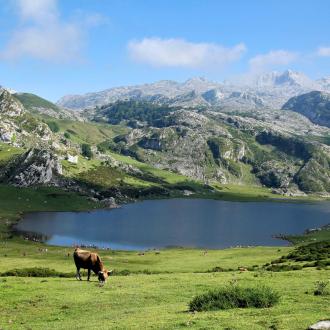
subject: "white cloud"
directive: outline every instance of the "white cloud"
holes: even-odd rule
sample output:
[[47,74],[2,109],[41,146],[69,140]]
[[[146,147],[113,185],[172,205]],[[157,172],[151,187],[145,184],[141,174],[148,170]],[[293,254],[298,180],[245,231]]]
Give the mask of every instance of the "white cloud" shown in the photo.
[[258,73],[266,71],[275,68],[279,66],[285,66],[295,61],[298,57],[297,53],[284,50],[274,50],[264,54],[259,54],[249,60],[250,72],[254,73]]
[[29,20],[29,19],[41,22],[47,22],[56,20],[58,16],[58,12],[56,0],[17,0],[17,8],[19,12],[20,17],[24,20]]
[[240,43],[231,48],[211,43],[195,43],[189,42],[183,39],[172,39],[150,38],[146,38],[140,41],[133,40],[128,43],[128,50],[131,57],[136,61],[145,63],[157,67],[188,67],[192,68],[211,67],[222,67],[231,62],[238,60],[246,50],[245,44]]
[[52,24],[43,29],[36,27],[29,27],[15,31],[3,54],[6,59],[16,59],[20,57],[27,56],[43,60],[61,62],[69,61],[76,57],[79,57],[81,46],[81,35],[78,28],[74,25],[66,24],[60,25]]
[[319,47],[317,53],[318,56],[325,57],[330,57],[330,47]]
[[17,12],[21,21],[18,27],[13,31],[9,40],[5,48],[0,54],[1,57],[9,60],[27,57],[35,58],[41,60],[55,62],[66,62],[79,59],[84,41],[86,30],[100,21],[100,17],[95,14],[91,14],[84,19],[67,21],[62,20],[59,11],[57,4],[57,0],[19,0],[15,2]]

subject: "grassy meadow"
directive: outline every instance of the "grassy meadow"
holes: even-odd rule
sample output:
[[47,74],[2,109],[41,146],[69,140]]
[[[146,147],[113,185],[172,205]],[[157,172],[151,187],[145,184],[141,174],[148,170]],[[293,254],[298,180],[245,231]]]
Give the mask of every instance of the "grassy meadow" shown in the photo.
[[[95,276],[87,283],[85,274],[84,281],[80,282],[74,278],[0,277],[1,298],[0,303],[0,329],[183,329],[187,328],[196,329],[305,329],[313,322],[328,317],[330,310],[327,296],[314,296],[315,283],[319,280],[329,280],[329,270],[311,268],[297,271],[279,272],[268,272],[261,270],[240,272],[237,267],[263,264],[290,251],[292,248],[255,247],[257,248],[238,248],[204,252],[197,249],[172,249],[157,251],[147,251],[143,256],[135,252],[111,251],[99,251],[107,267],[117,270],[130,270],[129,276],[112,276],[104,286],[99,285]],[[226,286],[234,282],[243,287],[256,287],[267,285],[280,294],[280,302],[274,307],[261,309],[251,308],[192,313],[188,312],[188,304],[195,295]],[[27,242],[15,238],[1,243],[1,252],[0,270],[5,271],[13,268],[38,267],[47,267],[70,273],[75,272],[72,257],[72,248],[49,247],[46,253],[44,244]],[[215,266],[220,266],[234,270],[224,272],[207,272]]]

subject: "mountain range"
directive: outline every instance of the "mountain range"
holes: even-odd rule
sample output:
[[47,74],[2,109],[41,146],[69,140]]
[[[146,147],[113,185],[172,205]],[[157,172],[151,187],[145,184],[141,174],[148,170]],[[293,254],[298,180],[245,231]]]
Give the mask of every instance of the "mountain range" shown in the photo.
[[259,77],[248,86],[211,82],[201,78],[194,78],[182,83],[166,81],[138,86],[117,88],[77,97],[65,97],[58,103],[54,104],[34,94],[20,93],[0,87],[0,183],[24,186],[50,184],[78,192],[108,203],[138,198],[142,196],[180,196],[186,192],[198,194],[223,194],[224,185],[233,185],[241,187],[256,187],[267,194],[299,195],[312,194],[327,197],[330,193],[330,95],[327,91],[329,79],[313,81],[302,74],[288,70],[283,73],[270,73]]
[[128,100],[145,101],[160,104],[166,104],[170,106],[191,107],[216,107],[220,109],[234,109],[280,108],[292,97],[312,91],[321,91],[330,92],[330,77],[313,80],[301,73],[290,70],[287,70],[281,73],[275,72],[263,74],[249,81],[249,83],[239,83],[228,82],[220,83],[207,80],[203,78],[192,78],[182,83],[166,80],[160,81],[153,83],[133,86],[117,87],[93,93],[89,93],[82,95],[68,95],[61,98],[57,103],[57,105],[68,109],[79,110],[101,106],[118,101]]

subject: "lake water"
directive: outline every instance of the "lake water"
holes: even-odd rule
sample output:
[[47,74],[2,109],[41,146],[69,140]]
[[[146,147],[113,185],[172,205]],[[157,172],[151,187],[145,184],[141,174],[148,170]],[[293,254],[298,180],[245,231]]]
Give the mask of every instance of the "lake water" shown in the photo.
[[301,234],[305,229],[318,227],[330,223],[330,203],[309,203],[253,202],[236,202],[196,199],[169,199],[138,202],[133,204],[126,205],[121,208],[112,210],[100,210],[89,212],[45,212],[28,214],[16,225],[18,230],[42,235],[48,244],[71,246],[76,245],[94,245],[108,248],[130,250],[139,250],[172,246],[211,248],[222,248],[240,245],[286,245],[286,242],[272,237],[277,234]]

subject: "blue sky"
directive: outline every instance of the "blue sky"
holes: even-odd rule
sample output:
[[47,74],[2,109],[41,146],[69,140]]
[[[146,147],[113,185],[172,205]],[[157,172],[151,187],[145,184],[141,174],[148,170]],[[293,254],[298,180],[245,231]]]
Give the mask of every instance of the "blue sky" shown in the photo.
[[289,0],[233,0],[229,1],[211,0],[28,0],[0,0],[0,84],[21,91],[32,92],[54,101],[66,94],[76,94],[100,90],[116,86],[149,82],[164,79],[183,81],[193,76],[201,76],[214,80],[250,78],[263,72],[289,68],[304,72],[313,78],[330,75],[330,0]]

